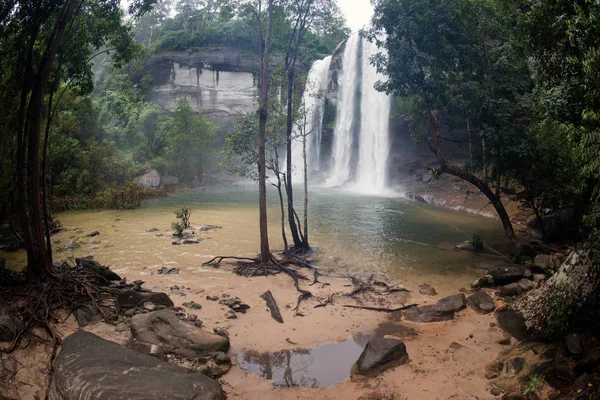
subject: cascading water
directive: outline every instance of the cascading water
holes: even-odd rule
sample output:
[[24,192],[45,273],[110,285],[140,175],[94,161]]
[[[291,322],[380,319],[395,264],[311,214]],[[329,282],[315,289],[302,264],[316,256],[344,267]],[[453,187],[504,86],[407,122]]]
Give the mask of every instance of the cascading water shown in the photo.
[[329,70],[332,57],[330,56],[324,59],[314,62],[309,72],[300,110],[299,124],[294,126],[293,130],[292,155],[292,163],[294,174],[303,178],[303,136],[306,135],[306,146],[307,164],[310,170],[319,170],[322,134],[323,110],[325,102],[325,92],[328,86]]
[[356,92],[358,80],[358,61],[360,38],[357,33],[353,33],[348,39],[343,54],[342,69],[339,74],[338,81],[338,100],[332,152],[332,163],[329,177],[326,181],[326,186],[338,186],[346,183],[350,176],[350,163],[352,154],[353,134],[352,128],[353,128]]
[[382,92],[377,91],[374,87],[377,81],[385,81],[385,76],[377,72],[376,68],[370,64],[371,57],[381,51],[375,44],[363,39],[362,44],[361,120],[361,124],[359,144],[359,159],[357,171],[356,189],[361,192],[372,193],[380,193],[385,189],[387,178],[387,162],[390,150],[389,133],[389,120],[391,103],[390,96]]

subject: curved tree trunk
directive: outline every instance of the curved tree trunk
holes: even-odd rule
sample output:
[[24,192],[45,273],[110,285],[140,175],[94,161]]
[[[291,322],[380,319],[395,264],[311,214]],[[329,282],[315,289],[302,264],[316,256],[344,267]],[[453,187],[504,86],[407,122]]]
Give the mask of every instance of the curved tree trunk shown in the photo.
[[511,242],[516,242],[516,236],[509,217],[499,195],[496,195],[486,183],[474,175],[452,164],[446,160],[442,153],[439,140],[439,125],[429,105],[429,100],[427,94],[423,94],[427,110],[428,120],[432,141],[432,147],[440,166],[440,172],[450,174],[458,177],[474,185],[487,197],[494,207],[503,225],[504,231]]

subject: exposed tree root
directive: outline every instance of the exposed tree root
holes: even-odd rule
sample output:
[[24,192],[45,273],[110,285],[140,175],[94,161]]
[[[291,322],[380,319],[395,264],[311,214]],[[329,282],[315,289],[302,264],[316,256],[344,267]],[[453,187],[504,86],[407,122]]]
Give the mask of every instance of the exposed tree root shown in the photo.
[[380,281],[373,281],[374,274],[371,274],[366,281],[352,276],[347,277],[352,281],[354,288],[351,293],[344,295],[347,297],[354,297],[360,294],[365,293],[369,293],[381,295],[388,295],[392,293],[403,292],[410,292],[409,290],[398,286],[391,286],[384,282]]

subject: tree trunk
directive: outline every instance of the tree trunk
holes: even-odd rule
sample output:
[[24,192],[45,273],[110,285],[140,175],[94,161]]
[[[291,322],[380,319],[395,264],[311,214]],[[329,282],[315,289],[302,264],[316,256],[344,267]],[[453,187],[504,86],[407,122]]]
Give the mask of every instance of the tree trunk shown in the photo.
[[273,0],[269,0],[267,29],[264,47],[264,51],[261,69],[261,92],[259,116],[258,155],[259,191],[259,214],[260,236],[260,259],[261,263],[265,264],[270,262],[272,257],[269,246],[268,235],[266,200],[266,171],[265,148],[266,125],[268,114],[268,93],[270,50],[270,46],[272,30],[273,10]]
[[490,201],[494,207],[503,225],[504,231],[511,242],[516,242],[516,237],[510,219],[501,201],[500,197],[495,195],[488,185],[474,175],[448,162],[443,155],[440,147],[439,138],[439,126],[437,121],[429,104],[428,94],[424,94],[424,97],[432,141],[432,145],[437,159],[440,164],[440,172],[447,173],[458,177],[476,186]]
[[298,227],[295,220],[294,215],[293,186],[292,188],[292,149],[293,111],[293,85],[294,73],[293,69],[288,72],[287,105],[287,116],[286,135],[287,139],[286,148],[286,176],[287,182],[286,187],[286,191],[288,202],[288,222],[295,247],[299,249],[304,247],[304,244],[301,239],[298,231]]
[[43,224],[43,216],[40,192],[40,143],[42,119],[44,104],[45,91],[64,32],[69,21],[72,17],[76,4],[76,0],[67,0],[62,8],[52,34],[49,38],[47,48],[40,63],[38,71],[35,77],[29,103],[27,127],[26,134],[28,138],[27,149],[26,170],[27,174],[26,183],[27,205],[30,221],[30,245],[27,250],[28,266],[28,271],[30,278],[39,279],[44,272],[48,271],[50,264],[49,255],[45,243]]
[[472,169],[473,161],[473,154],[472,145],[473,141],[470,120],[469,118],[466,119],[468,136],[469,144],[469,154],[471,167]]
[[307,137],[305,131],[302,140],[303,138],[303,158],[304,180],[304,232],[303,236],[304,242],[304,249],[307,250],[309,249],[308,230],[308,177],[307,160],[306,145]]

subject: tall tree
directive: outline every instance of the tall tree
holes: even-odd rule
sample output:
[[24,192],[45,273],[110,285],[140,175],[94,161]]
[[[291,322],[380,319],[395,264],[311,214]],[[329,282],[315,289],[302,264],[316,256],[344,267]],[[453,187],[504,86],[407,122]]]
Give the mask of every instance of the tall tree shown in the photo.
[[293,187],[292,154],[293,128],[295,115],[294,98],[294,88],[297,64],[298,59],[305,36],[312,30],[326,29],[324,27],[333,21],[341,21],[340,12],[335,0],[288,0],[283,3],[290,27],[287,36],[287,44],[285,48],[285,62],[284,67],[287,90],[287,118],[286,135],[287,139],[286,156],[286,190],[288,205],[288,221],[294,245],[297,249],[308,250],[310,246],[306,237],[302,238],[296,219],[296,213],[294,208]]
[[[510,150],[521,147],[528,118],[528,111],[521,99],[531,91],[531,80],[524,48],[515,40],[516,7],[513,3],[498,1],[474,2],[467,0],[398,0],[378,0],[370,37],[387,51],[387,56],[380,54],[373,60],[380,70],[388,75],[388,81],[377,85],[380,90],[416,99],[429,133],[428,143],[440,165],[438,172],[454,175],[474,185],[486,196],[494,207],[510,240],[516,239],[510,218],[501,200],[501,175],[510,165],[511,158],[522,156]],[[487,157],[495,161],[495,191],[489,182],[469,170],[448,160],[442,152],[441,118],[459,119],[463,126],[467,120],[470,134],[476,133],[484,140]]]
[[[130,49],[128,43],[132,43],[128,29],[112,29],[116,20],[116,26],[122,27],[121,18],[123,13],[118,2],[106,0],[65,0],[44,2],[30,1],[3,3],[3,11],[0,15],[2,28],[0,40],[3,50],[3,61],[8,72],[1,79],[11,81],[11,94],[19,100],[12,117],[14,124],[8,133],[16,138],[16,159],[20,220],[27,251],[28,271],[31,278],[38,279],[45,273],[50,272],[50,255],[45,243],[42,205],[40,191],[40,152],[41,134],[47,102],[48,84],[55,70],[62,65],[69,66],[68,74],[81,77],[83,71],[89,71],[89,53],[110,41],[118,50]],[[71,40],[78,43],[88,53],[83,64],[79,62],[78,53],[62,52],[63,46]],[[148,10],[154,0],[134,0],[129,9],[135,17]],[[2,98],[3,103],[11,102],[6,93]],[[56,72],[55,79],[68,78]],[[59,85],[54,84],[50,90],[56,90]]]
[[[272,256],[270,250],[268,236],[268,228],[266,198],[266,172],[265,149],[266,127],[268,116],[269,78],[270,51],[273,26],[273,0],[268,0],[267,25],[264,43],[262,49],[261,75],[259,119],[258,142],[258,168],[259,190],[259,214],[260,236],[260,260],[261,264],[266,264],[272,262]],[[259,0],[259,11],[261,7],[261,0]]]

